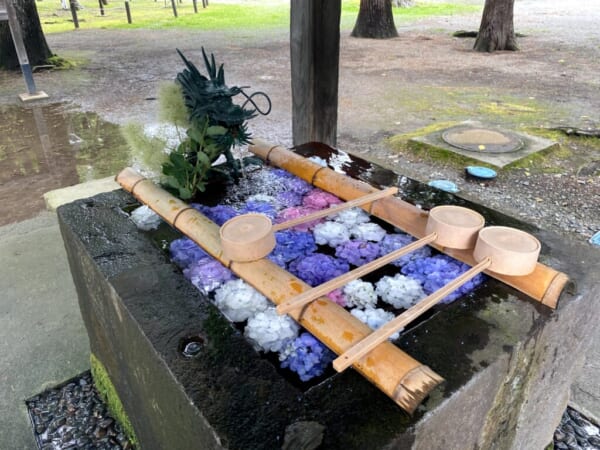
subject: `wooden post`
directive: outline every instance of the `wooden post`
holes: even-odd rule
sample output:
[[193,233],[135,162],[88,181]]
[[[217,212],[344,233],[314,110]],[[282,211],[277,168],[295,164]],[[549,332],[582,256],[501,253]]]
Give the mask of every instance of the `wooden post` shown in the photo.
[[75,28],[77,29],[79,28],[79,24],[77,14],[77,10],[75,2],[72,0],[70,2],[70,8]]
[[319,141],[335,147],[337,130],[338,83],[341,0],[304,0],[291,2],[290,39],[291,58],[293,143],[299,145],[313,141]]
[[198,12],[197,5],[197,0],[193,0],[193,5],[194,13],[197,13]]
[[131,14],[129,1],[125,1],[125,7],[127,18],[128,24],[132,24],[132,19]]
[[100,15],[103,16],[105,15],[104,9],[104,5],[102,0],[98,0],[99,3]]
[[176,4],[175,1],[176,0],[171,0],[172,9],[173,11],[174,17],[178,17]]

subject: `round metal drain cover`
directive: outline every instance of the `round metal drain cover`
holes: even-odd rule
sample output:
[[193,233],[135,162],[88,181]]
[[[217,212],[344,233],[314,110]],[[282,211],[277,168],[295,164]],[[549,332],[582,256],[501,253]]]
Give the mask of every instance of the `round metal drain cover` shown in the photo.
[[509,153],[519,150],[523,144],[521,140],[515,135],[508,132],[492,129],[472,127],[457,127],[448,130],[442,133],[442,138],[445,142],[454,147],[469,151],[481,153]]

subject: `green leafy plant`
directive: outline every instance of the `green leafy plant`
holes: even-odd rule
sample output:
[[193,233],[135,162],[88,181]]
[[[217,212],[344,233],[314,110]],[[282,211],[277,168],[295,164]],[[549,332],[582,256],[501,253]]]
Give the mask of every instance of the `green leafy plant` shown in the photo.
[[[217,67],[213,53],[209,60],[203,47],[202,52],[208,77],[202,75],[198,69],[178,50],[186,68],[177,75],[176,81],[180,88],[188,115],[188,127],[185,138],[181,142],[168,156],[168,160],[162,164],[162,172],[165,176],[163,182],[166,188],[183,199],[193,198],[199,192],[204,192],[208,183],[215,180],[235,180],[239,178],[243,162],[233,157],[232,150],[234,146],[249,143],[251,137],[245,122],[259,114],[269,114],[271,107],[270,99],[263,92],[257,92],[249,96],[239,86],[229,87],[225,84],[223,64]],[[262,112],[253,99],[257,95],[264,97],[268,104],[267,110]],[[232,98],[241,95],[247,99],[241,106],[234,103]],[[227,162],[219,166],[214,165],[222,154]],[[249,102],[254,108],[244,108]]]

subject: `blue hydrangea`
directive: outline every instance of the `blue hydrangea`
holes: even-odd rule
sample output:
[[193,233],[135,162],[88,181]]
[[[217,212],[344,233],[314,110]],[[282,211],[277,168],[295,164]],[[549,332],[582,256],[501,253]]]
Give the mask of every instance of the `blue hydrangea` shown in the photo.
[[206,252],[192,240],[186,237],[185,237],[172,241],[169,247],[172,261],[181,269],[185,269],[193,263],[208,256]]
[[[380,243],[380,257],[403,247],[415,241],[413,237],[407,234],[399,234],[387,234]],[[431,255],[431,251],[430,247],[426,246],[407,254],[396,260],[390,263],[398,267],[402,266],[415,259],[419,259],[428,257]]]
[[279,258],[287,263],[299,257],[308,255],[315,252],[318,249],[313,236],[310,232],[306,232],[291,230],[276,232],[276,246],[272,253],[275,258]]
[[277,209],[271,204],[267,202],[259,201],[253,201],[251,200],[246,202],[245,206],[241,209],[243,214],[248,213],[260,213],[265,215],[272,219],[276,217],[277,213]]
[[380,252],[379,244],[362,240],[355,240],[353,241],[347,241],[336,248],[336,257],[342,259],[355,266],[360,266],[369,262],[377,258]]
[[233,208],[229,206],[223,205],[217,205],[212,207],[200,204],[191,204],[190,206],[197,210],[203,214],[208,218],[220,226],[224,224],[228,220],[240,214]]
[[315,253],[308,256],[298,258],[290,263],[289,267],[289,271],[313,287],[321,284],[345,273],[349,271],[349,266],[347,262],[339,260],[331,256],[319,253]]
[[[469,266],[446,255],[440,254],[435,256],[426,258],[412,260],[400,269],[403,274],[417,280],[422,284],[424,292],[428,295],[438,290],[471,268]],[[485,280],[484,274],[479,274],[473,278],[443,299],[441,303],[447,303],[451,302],[474,289]]]
[[207,294],[218,288],[225,282],[233,279],[234,277],[233,273],[218,261],[210,257],[205,257],[189,265],[183,272],[185,277],[191,281],[194,286],[204,293]]
[[302,204],[303,197],[302,194],[297,193],[292,191],[285,191],[277,194],[277,200],[282,206],[287,207],[298,206]]
[[298,374],[302,381],[307,381],[315,377],[322,375],[327,367],[333,360],[335,355],[313,336],[306,332],[295,339],[280,355],[281,367],[289,369]]

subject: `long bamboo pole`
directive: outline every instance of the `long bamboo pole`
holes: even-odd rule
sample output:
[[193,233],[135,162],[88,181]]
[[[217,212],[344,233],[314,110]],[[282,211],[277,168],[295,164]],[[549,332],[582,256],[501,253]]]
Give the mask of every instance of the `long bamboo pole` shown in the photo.
[[[121,186],[198,244],[206,251],[276,304],[280,304],[312,287],[265,258],[250,262],[235,262],[224,257],[219,236],[219,227],[208,218],[144,178],[132,169],[126,168],[115,178]],[[354,368],[406,411],[412,413],[420,403],[444,379],[429,368],[402,351],[391,342],[384,342],[354,364]],[[371,333],[371,329],[327,297],[321,297],[305,307],[291,312],[290,316],[338,355],[344,353]]]
[[[336,172],[331,169],[319,165],[279,145],[275,145],[259,139],[254,139],[254,143],[250,147],[250,151],[271,164],[282,168],[326,191],[330,192],[344,200],[350,200],[372,192],[376,189],[366,183]],[[555,309],[561,293],[569,279],[567,275],[538,262],[535,269],[530,275],[520,276],[512,276],[495,273],[488,270],[485,273],[522,292],[534,299],[551,308]],[[367,211],[371,214],[418,238],[426,236],[425,232],[428,214],[415,206],[397,197],[388,197],[373,203]],[[477,264],[472,254],[472,250],[459,250],[442,247],[434,243],[430,245],[450,256],[472,266]]]

